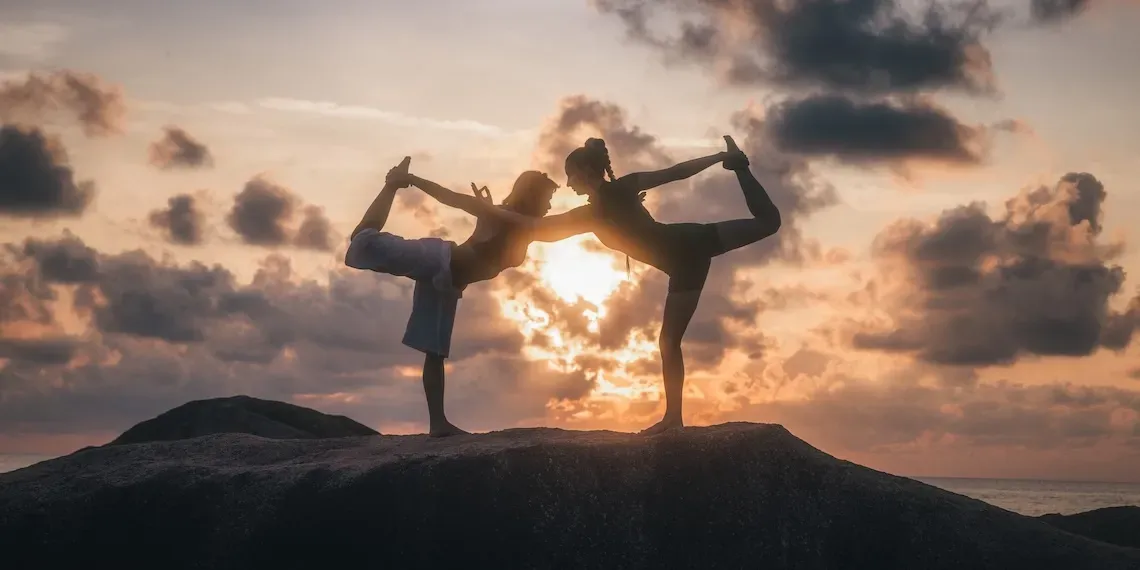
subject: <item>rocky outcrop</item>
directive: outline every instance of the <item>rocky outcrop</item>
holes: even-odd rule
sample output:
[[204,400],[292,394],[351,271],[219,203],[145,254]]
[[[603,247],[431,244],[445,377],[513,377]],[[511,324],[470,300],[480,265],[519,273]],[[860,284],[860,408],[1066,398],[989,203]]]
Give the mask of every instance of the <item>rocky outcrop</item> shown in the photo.
[[1070,515],[1048,514],[1038,517],[1046,522],[1067,531],[1108,543],[1140,549],[1140,506],[1118,506],[1098,509]]
[[224,433],[242,433],[277,439],[307,439],[378,435],[376,431],[344,416],[325,414],[311,409],[283,402],[240,396],[191,401],[132,427],[109,444],[114,445],[177,440]]
[[775,425],[727,424],[650,437],[622,433],[524,429],[439,439],[413,435],[284,441],[231,433],[175,441],[99,447],[0,476],[0,550],[9,568],[77,568],[102,560],[116,568],[583,568],[954,569],[1107,570],[1140,568],[1140,552],[1073,535],[1045,523],[906,478],[893,476],[833,458]]

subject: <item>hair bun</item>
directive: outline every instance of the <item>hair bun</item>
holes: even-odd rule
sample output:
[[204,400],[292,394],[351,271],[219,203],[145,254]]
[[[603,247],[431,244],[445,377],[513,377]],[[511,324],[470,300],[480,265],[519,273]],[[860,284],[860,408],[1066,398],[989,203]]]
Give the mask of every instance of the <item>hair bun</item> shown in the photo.
[[606,150],[606,146],[604,140],[599,138],[589,138],[585,143],[584,147],[597,150]]

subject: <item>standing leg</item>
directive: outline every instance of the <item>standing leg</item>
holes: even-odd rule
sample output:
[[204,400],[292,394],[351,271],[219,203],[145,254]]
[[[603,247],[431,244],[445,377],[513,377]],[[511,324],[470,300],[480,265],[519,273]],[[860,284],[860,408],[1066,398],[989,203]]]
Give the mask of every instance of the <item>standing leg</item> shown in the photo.
[[438,437],[469,433],[449,423],[444,410],[445,360],[449,355],[452,332],[459,298],[453,293],[441,291],[433,286],[430,282],[418,280],[413,291],[412,309],[402,341],[405,345],[425,353],[422,380],[429,412],[429,436]]
[[429,437],[442,437],[469,433],[451,424],[446,417],[444,409],[445,375],[445,358],[439,354],[427,353],[424,360],[422,381],[427,402],[429,417]]
[[698,305],[711,260],[706,258],[692,261],[670,277],[670,290],[667,295],[659,338],[659,348],[661,357],[666,404],[666,410],[662,421],[640,432],[647,435],[652,435],[672,429],[683,427],[682,409],[683,391],[685,379],[685,368],[681,344],[685,332]]

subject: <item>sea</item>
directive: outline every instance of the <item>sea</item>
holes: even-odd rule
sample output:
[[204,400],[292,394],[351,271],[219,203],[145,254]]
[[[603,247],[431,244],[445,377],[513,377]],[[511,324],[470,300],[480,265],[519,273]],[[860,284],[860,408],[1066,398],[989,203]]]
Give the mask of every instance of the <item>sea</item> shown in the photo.
[[1037,516],[1050,513],[1071,514],[1112,506],[1140,506],[1140,484],[1132,483],[1084,482],[1063,481],[1004,479],[987,479],[914,477],[914,479],[948,491],[980,500],[1007,510],[1030,516]]
[[[1004,509],[1030,516],[1036,516],[1049,513],[1072,514],[1110,506],[1140,506],[1140,484],[1134,483],[1079,482],[1065,481],[914,477],[921,482],[992,504]],[[24,455],[0,455],[0,473],[11,471],[51,458],[46,456]]]

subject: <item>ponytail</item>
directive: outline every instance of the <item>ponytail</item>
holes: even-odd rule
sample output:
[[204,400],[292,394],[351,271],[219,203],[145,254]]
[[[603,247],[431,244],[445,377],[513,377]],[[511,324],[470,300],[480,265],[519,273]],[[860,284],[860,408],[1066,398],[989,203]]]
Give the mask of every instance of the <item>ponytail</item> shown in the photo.
[[608,176],[610,181],[616,180],[608,150],[603,139],[597,138],[589,138],[584,145],[584,148],[589,149],[596,165],[602,167]]

